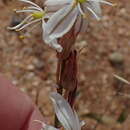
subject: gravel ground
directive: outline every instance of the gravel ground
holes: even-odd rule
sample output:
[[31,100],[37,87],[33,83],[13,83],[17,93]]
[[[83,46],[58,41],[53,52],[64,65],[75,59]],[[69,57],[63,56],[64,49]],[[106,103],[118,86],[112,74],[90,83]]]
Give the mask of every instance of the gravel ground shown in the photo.
[[[79,65],[79,73],[78,75],[79,79],[79,83],[78,94],[76,104],[76,108],[81,118],[85,120],[87,124],[84,128],[84,130],[130,130],[130,118],[129,116],[130,108],[129,96],[130,90],[129,86],[117,80],[113,77],[113,74],[117,74],[121,76],[130,81],[130,14],[130,0],[124,0],[120,1],[118,0],[111,0],[112,2],[117,3],[117,7],[111,7],[103,6],[103,19],[99,22],[92,20],[89,24],[88,29],[85,35],[79,36],[76,44],[78,49],[84,47],[83,51],[78,55]],[[0,3],[0,47],[0,73],[4,74],[9,79],[22,91],[28,94],[37,105],[47,120],[53,121],[52,118],[53,111],[52,110],[51,103],[48,96],[50,92],[55,90],[55,81],[56,65],[57,59],[54,51],[43,43],[41,35],[42,31],[40,27],[32,31],[22,40],[19,36],[23,33],[18,33],[11,31],[7,30],[7,26],[16,23],[21,20],[23,16],[18,16],[11,10],[22,7],[22,5],[14,0],[5,0],[8,2],[4,4],[1,0]],[[127,118],[120,123],[116,121],[123,112],[127,113]],[[36,0],[36,2],[40,3],[39,0]],[[25,30],[26,35],[28,30]]]

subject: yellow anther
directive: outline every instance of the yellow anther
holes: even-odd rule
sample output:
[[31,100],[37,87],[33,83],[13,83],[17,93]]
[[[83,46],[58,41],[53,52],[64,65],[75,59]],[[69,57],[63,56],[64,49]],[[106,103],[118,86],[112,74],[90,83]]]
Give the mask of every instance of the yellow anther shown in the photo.
[[20,34],[19,39],[23,40],[21,39],[25,39],[25,36],[21,35]]
[[39,12],[41,11],[37,12],[34,12],[32,15],[33,18],[35,19],[39,19],[44,17],[45,16],[45,12]]
[[73,3],[72,7],[75,8],[75,5],[76,7],[78,3],[83,3],[87,1],[88,0],[74,0]]
[[87,1],[88,0],[78,0],[79,3],[83,3]]

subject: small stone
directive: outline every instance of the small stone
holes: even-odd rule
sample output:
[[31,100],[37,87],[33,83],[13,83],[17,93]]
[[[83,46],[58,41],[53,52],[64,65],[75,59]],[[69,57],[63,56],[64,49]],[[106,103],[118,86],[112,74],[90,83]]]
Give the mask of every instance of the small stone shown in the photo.
[[31,71],[35,69],[34,65],[31,64],[27,66],[27,70]]
[[87,45],[87,41],[85,40],[84,40],[80,42],[81,45],[86,46]]
[[120,11],[121,16],[122,15],[125,15],[127,11],[125,8],[122,8]]
[[34,72],[30,72],[26,74],[26,78],[27,80],[31,80],[35,77],[35,73]]
[[32,83],[32,85],[37,87],[38,85],[39,87],[39,83],[40,82],[36,81]]
[[114,64],[122,64],[124,60],[124,58],[122,54],[118,52],[115,52],[109,55],[109,60]]
[[45,64],[44,63],[43,61],[38,59],[34,59],[33,62],[34,66],[38,69],[43,69]]

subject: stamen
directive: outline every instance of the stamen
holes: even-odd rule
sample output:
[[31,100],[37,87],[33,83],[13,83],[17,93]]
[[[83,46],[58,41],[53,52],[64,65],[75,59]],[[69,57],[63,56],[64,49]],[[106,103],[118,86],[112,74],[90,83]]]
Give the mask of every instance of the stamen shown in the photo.
[[81,8],[80,4],[78,4],[78,7],[81,14],[84,15],[84,13],[82,9]]
[[32,5],[36,7],[40,8],[38,5],[28,0],[21,0],[19,1],[24,2]]
[[29,6],[28,9],[33,9],[39,11],[43,11],[43,9],[32,6]]
[[94,0],[86,0],[88,1],[92,2],[91,1],[103,3],[111,6],[116,6],[118,4],[113,4],[104,0],[98,0],[100,1]]
[[88,10],[95,16],[97,20],[100,20],[100,18],[91,8],[87,7]]
[[29,20],[32,18],[32,15],[30,15],[24,19],[21,23],[13,27],[8,27],[8,29],[13,30],[15,30],[19,28],[23,25]]
[[24,25],[20,28],[18,29],[16,29],[16,31],[20,31],[29,26],[32,24],[36,23],[37,22],[41,21],[41,19],[37,19],[33,21],[31,21],[31,22]]
[[27,9],[25,10],[17,10],[14,12],[19,13],[23,13],[30,12],[34,12],[34,10],[29,9],[31,10]]
[[116,6],[118,4],[113,4],[109,2],[102,0],[98,1],[101,3],[102,3],[112,6]]

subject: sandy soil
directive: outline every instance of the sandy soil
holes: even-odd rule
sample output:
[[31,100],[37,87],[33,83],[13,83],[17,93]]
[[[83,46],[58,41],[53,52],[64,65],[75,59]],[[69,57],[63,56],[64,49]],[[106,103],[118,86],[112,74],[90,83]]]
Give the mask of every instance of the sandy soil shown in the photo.
[[[111,0],[112,2],[117,3],[117,7],[111,7],[103,6],[103,19],[99,22],[92,20],[89,24],[88,29],[85,35],[78,37],[77,42],[77,48],[85,47],[82,52],[78,57],[79,63],[79,82],[78,95],[76,103],[76,108],[80,117],[85,120],[87,124],[84,128],[84,130],[130,130],[130,119],[129,115],[130,109],[130,105],[129,96],[130,90],[129,86],[116,80],[113,76],[113,73],[121,76],[130,81],[130,15],[130,0],[124,0],[120,1],[118,0]],[[52,121],[52,115],[53,113],[50,101],[48,95],[51,91],[55,91],[55,82],[56,64],[57,60],[54,51],[43,43],[41,33],[42,31],[40,27],[34,30],[24,39],[20,39],[19,37],[22,33],[18,33],[7,30],[7,26],[11,25],[11,23],[17,23],[20,19],[14,14],[12,10],[16,8],[20,8],[21,4],[12,0],[7,0],[6,4],[0,1],[0,64],[0,73],[4,74],[9,79],[19,88],[30,96],[34,102],[36,102],[43,115],[47,119]],[[103,123],[98,122],[93,118],[89,118],[88,113],[92,116],[93,115],[103,115]],[[116,121],[119,117],[122,112],[126,112],[128,117],[121,123]],[[38,102],[37,99],[37,92],[38,94]],[[123,96],[120,94],[123,93]]]

